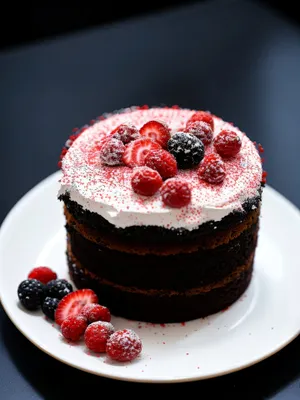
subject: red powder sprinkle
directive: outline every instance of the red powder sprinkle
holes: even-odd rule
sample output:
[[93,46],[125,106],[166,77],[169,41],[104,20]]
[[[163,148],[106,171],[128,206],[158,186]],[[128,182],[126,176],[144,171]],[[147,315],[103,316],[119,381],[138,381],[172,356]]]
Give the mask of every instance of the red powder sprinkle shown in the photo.
[[186,354],[187,355],[189,355],[188,351]]
[[143,106],[139,106],[138,109],[143,110],[149,109],[149,106],[147,105],[141,105]]
[[166,325],[163,323],[160,324],[161,327],[165,327]]
[[258,144],[258,149],[260,153],[264,153],[264,149],[262,145],[260,144]]
[[162,342],[162,344],[166,344],[166,342]]
[[89,125],[93,125],[96,121],[97,120],[93,119],[92,120],[91,119],[89,123],[91,124]]
[[181,325],[184,326],[187,324],[185,322],[181,322]]
[[170,108],[175,109],[180,109],[180,106],[176,105],[174,105]]
[[228,310],[230,308],[228,307],[225,308],[221,311],[224,312]]
[[72,133],[73,132],[79,131],[77,130],[80,128],[76,127],[72,129]]

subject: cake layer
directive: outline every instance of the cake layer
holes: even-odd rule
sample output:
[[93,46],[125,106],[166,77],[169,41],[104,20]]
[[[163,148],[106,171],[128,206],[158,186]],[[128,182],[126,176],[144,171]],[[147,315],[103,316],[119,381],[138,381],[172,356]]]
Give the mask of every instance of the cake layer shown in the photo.
[[239,266],[245,264],[256,247],[258,224],[255,223],[236,238],[213,249],[201,250],[189,253],[179,253],[174,255],[164,256],[152,254],[142,255],[110,249],[89,240],[84,237],[71,226],[67,226],[69,242],[72,252],[78,261],[89,271],[103,278],[121,285],[143,288],[184,290],[218,281],[224,278],[234,271]]
[[194,252],[203,249],[211,249],[228,243],[258,223],[260,212],[260,200],[256,199],[256,205],[249,206],[244,212],[236,212],[232,213],[226,217],[216,225],[206,224],[193,231],[164,229],[164,228],[149,226],[140,227],[140,226],[119,229],[104,220],[102,226],[93,227],[92,221],[101,217],[96,214],[83,209],[72,202],[67,201],[67,205],[64,209],[67,225],[74,228],[83,236],[87,239],[109,249],[128,253],[145,254],[169,255],[173,254]]
[[234,303],[244,292],[247,288],[250,282],[252,274],[254,253],[250,255],[245,265],[237,267],[235,271],[224,279],[211,285],[206,285],[185,291],[163,290],[146,290],[122,286],[98,277],[84,269],[72,253],[68,246],[68,262],[70,275],[77,288],[91,288],[97,293],[100,303],[110,308],[112,314],[130,319],[156,323],[162,323],[181,322],[203,317],[221,311]]

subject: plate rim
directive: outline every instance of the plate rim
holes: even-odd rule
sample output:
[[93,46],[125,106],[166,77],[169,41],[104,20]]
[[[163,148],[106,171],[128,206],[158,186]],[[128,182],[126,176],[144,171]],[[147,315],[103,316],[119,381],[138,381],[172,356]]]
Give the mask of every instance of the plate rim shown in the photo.
[[[205,375],[199,375],[195,374],[191,376],[168,378],[164,377],[160,378],[145,378],[138,376],[122,376],[108,372],[89,369],[73,363],[63,357],[59,356],[36,343],[29,335],[25,333],[14,316],[10,311],[4,300],[0,289],[0,302],[6,314],[15,327],[35,346],[49,356],[69,366],[90,374],[111,379],[130,382],[151,383],[175,383],[188,382],[212,379],[218,377],[228,375],[250,367],[263,361],[273,356],[287,346],[299,336],[300,332],[300,327],[294,334],[284,341],[272,351],[268,352],[262,356],[250,361],[236,367]],[[51,183],[56,179],[58,181],[61,171],[56,171],[40,181],[30,189],[22,196],[18,200],[9,211],[4,218],[0,226],[0,253],[1,249],[2,238],[5,234],[6,229],[10,226],[10,222],[19,211],[35,194],[39,192],[40,188]],[[270,185],[266,185],[264,190],[268,190],[272,196],[275,196],[290,207],[300,221],[300,211],[297,206]]]

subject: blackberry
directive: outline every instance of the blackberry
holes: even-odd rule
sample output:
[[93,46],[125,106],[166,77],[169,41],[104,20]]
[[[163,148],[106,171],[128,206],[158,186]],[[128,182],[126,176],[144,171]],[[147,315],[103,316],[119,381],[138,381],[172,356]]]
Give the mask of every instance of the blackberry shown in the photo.
[[73,291],[73,287],[72,286],[67,280],[63,279],[55,279],[47,283],[46,288],[47,296],[59,299],[61,299],[65,296]]
[[202,141],[195,136],[191,134],[182,132],[176,132],[169,140],[167,146],[169,151],[176,159],[178,167],[182,169],[186,169],[191,168],[196,166],[200,163],[204,156],[205,149]]
[[19,286],[17,291],[19,300],[24,307],[29,310],[35,310],[39,309],[45,297],[45,285],[39,281],[35,279],[27,279],[22,281]]
[[59,299],[50,297],[46,297],[43,303],[42,304],[42,310],[45,315],[46,316],[52,320],[56,319],[55,318],[55,312],[58,305],[60,301]]

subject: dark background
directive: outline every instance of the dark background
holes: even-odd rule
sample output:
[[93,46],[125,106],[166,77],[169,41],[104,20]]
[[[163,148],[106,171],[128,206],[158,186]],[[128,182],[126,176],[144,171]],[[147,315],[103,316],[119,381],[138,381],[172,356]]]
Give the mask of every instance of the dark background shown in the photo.
[[[75,32],[91,27],[96,27],[105,24],[113,23],[120,20],[155,12],[167,10],[175,6],[177,7],[200,2],[209,2],[209,0],[172,0],[150,1],[128,1],[124,2],[104,1],[78,1],[66,2],[55,0],[49,1],[34,1],[21,3],[7,2],[1,10],[2,22],[0,28],[1,35],[0,42],[1,48],[5,49],[50,38],[56,37],[62,34]],[[269,7],[273,9],[281,15],[296,23],[300,23],[300,14],[297,10],[297,1],[287,0],[283,1],[273,0],[256,0],[256,2]]]
[[[300,120],[299,96],[300,90],[300,21],[296,8],[297,2],[285,1],[202,0],[191,1],[128,2],[122,7],[114,3],[71,2],[72,6],[64,6],[59,1],[20,4],[6,3],[1,9],[0,96],[0,172],[1,184],[0,207],[0,223],[19,198],[40,181],[57,170],[57,160],[62,146],[74,126],[80,126],[102,113],[130,105],[178,104],[183,106],[208,109],[227,120],[233,121],[253,139],[264,144],[268,183],[300,208],[300,177],[299,170],[300,136],[299,132]],[[92,399],[105,395],[119,395],[119,391],[129,396],[148,394],[159,398],[178,394],[208,399],[213,398],[247,400],[295,400],[300,398],[300,336],[278,353],[254,366],[230,375],[202,382],[176,385],[142,385],[103,379],[69,367],[46,355],[27,340],[12,324],[0,305],[0,400],[78,399],[78,387],[83,387],[83,398]]]

